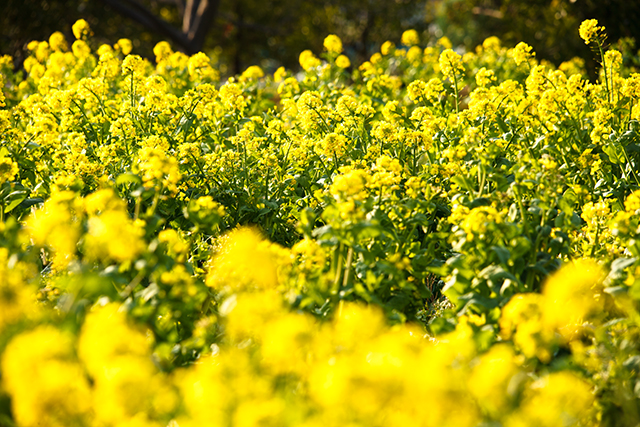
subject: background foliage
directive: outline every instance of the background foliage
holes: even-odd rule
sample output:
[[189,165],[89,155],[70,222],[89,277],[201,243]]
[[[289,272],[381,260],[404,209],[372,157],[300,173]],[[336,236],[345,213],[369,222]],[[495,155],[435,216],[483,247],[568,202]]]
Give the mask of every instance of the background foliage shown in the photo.
[[[532,46],[540,59],[546,59],[558,64],[577,55],[589,63],[590,74],[594,76],[595,63],[586,46],[574,37],[577,26],[585,19],[597,17],[606,28],[612,42],[624,37],[640,40],[640,28],[634,24],[640,21],[640,6],[635,2],[620,0],[540,0],[523,2],[514,0],[439,0],[435,1],[413,0],[353,0],[349,1],[315,0],[301,2],[290,0],[267,1],[245,0],[232,1],[221,0],[203,48],[210,55],[220,57],[222,75],[239,73],[250,65],[259,65],[272,71],[280,65],[291,68],[297,65],[297,53],[307,49],[319,50],[327,33],[337,34],[343,41],[348,55],[358,63],[367,58],[385,41],[393,39],[409,28],[417,30],[423,39],[448,36],[454,45],[472,49],[492,34],[513,45],[522,40]],[[84,18],[92,25],[98,43],[129,37],[134,43],[137,53],[153,59],[152,46],[167,37],[134,20],[120,15],[104,0],[6,0],[0,7],[0,52],[11,54],[19,65],[24,57],[26,44],[32,40],[42,40],[64,27],[67,37],[71,36],[69,28],[77,19]],[[160,20],[179,29],[184,0],[118,0],[125,4],[138,4]]]

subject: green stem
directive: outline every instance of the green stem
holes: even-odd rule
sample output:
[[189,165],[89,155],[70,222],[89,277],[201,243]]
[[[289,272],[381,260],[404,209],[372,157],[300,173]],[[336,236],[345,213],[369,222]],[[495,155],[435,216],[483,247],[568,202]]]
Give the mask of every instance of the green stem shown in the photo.
[[136,198],[136,202],[134,210],[134,220],[137,220],[139,217],[141,202],[141,196],[139,196]]
[[132,110],[135,109],[134,90],[134,84],[133,73],[132,71],[130,78],[131,76],[131,87],[130,91],[131,101],[131,106]]
[[622,146],[622,150],[626,161],[628,166],[631,171],[632,176],[633,175],[637,185],[640,186],[640,182],[635,171],[633,166],[631,163],[625,148],[623,147]]
[[598,43],[598,47],[602,61],[603,68],[605,81],[605,87],[607,94],[607,101],[610,102],[611,100],[611,96],[609,88],[607,68],[606,65],[603,51],[601,42],[598,39],[597,45]]
[[343,252],[343,245],[341,242],[336,251],[337,260],[334,281],[333,292],[331,292],[337,296],[340,284],[340,280],[342,275],[343,263],[342,250]]
[[479,188],[477,197],[479,198],[482,196],[485,184],[486,178],[486,172],[482,164],[478,164],[478,174]]
[[162,188],[161,186],[160,190],[155,192],[153,202],[152,200],[152,204],[150,207],[147,211],[146,215],[149,217],[153,215],[154,214],[160,199],[160,193],[162,192]]
[[596,231],[594,244],[592,245],[591,250],[590,257],[592,257],[592,259],[595,255],[596,249],[599,243],[600,228],[599,224],[596,224]]
[[349,247],[347,255],[346,266],[346,268],[343,281],[343,287],[346,287],[350,278],[350,274],[353,258],[353,254],[354,252],[352,247]]
[[456,114],[459,114],[459,104],[457,83],[457,79],[455,71],[453,73],[454,83],[455,103],[456,110]]
[[514,184],[513,188],[514,194],[516,197],[516,201],[518,205],[522,218],[523,225],[525,230],[525,232],[529,237],[529,226],[526,215],[520,192],[517,188],[517,185]]

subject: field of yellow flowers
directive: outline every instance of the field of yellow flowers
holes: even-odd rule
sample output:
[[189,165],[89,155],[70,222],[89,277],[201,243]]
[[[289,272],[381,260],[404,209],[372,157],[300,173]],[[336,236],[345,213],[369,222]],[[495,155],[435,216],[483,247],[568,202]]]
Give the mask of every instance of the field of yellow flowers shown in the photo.
[[578,32],[600,62],[598,81],[589,81],[581,58],[555,66],[538,60],[528,44],[506,47],[495,37],[461,56],[445,38],[424,45],[411,29],[357,67],[350,63],[337,36],[327,36],[322,53],[301,52],[299,74],[282,68],[267,76],[257,65],[224,82],[206,54],[184,55],[159,42],[154,64],[132,53],[131,40],[95,47],[86,21],[74,23],[71,46],[60,32],[30,44],[23,71],[15,72],[11,57],[0,59],[0,426],[307,426],[637,426],[640,419],[640,77],[630,65],[636,57],[628,42],[610,46],[596,20],[584,21]]

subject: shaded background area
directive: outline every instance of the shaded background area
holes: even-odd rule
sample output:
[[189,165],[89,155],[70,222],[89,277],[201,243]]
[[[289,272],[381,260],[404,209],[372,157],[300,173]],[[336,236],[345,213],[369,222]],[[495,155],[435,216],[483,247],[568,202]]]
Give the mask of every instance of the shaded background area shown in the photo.
[[71,26],[78,18],[87,19],[94,32],[95,47],[102,43],[114,44],[122,36],[134,41],[134,52],[153,59],[152,48],[159,41],[168,40],[173,48],[190,54],[201,50],[218,59],[221,73],[228,75],[240,72],[250,65],[259,65],[270,71],[281,65],[296,69],[298,54],[306,48],[320,53],[325,35],[332,33],[342,37],[347,55],[357,64],[368,57],[386,40],[398,42],[403,31],[412,27],[420,33],[422,45],[443,36],[449,37],[454,45],[472,49],[489,36],[496,35],[508,46],[524,41],[534,47],[538,57],[558,64],[575,56],[594,58],[577,34],[581,20],[595,18],[604,26],[612,42],[624,37],[640,40],[640,3],[626,0],[360,0],[309,0],[305,1],[287,0],[2,0],[0,7],[0,53],[13,55],[17,66],[21,64],[26,44],[32,40],[46,40],[53,31],[61,31],[72,41]]

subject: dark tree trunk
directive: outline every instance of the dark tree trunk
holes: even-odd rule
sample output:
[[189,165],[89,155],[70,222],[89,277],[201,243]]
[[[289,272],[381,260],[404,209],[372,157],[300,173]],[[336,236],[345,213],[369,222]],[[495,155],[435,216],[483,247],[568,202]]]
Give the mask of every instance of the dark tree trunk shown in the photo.
[[193,54],[202,50],[206,36],[211,28],[218,11],[220,0],[188,0],[183,10],[183,24],[181,29],[176,28],[155,15],[145,7],[135,0],[100,0],[108,5],[118,13],[143,25],[149,29],[167,38],[176,44],[178,48],[188,54]]

